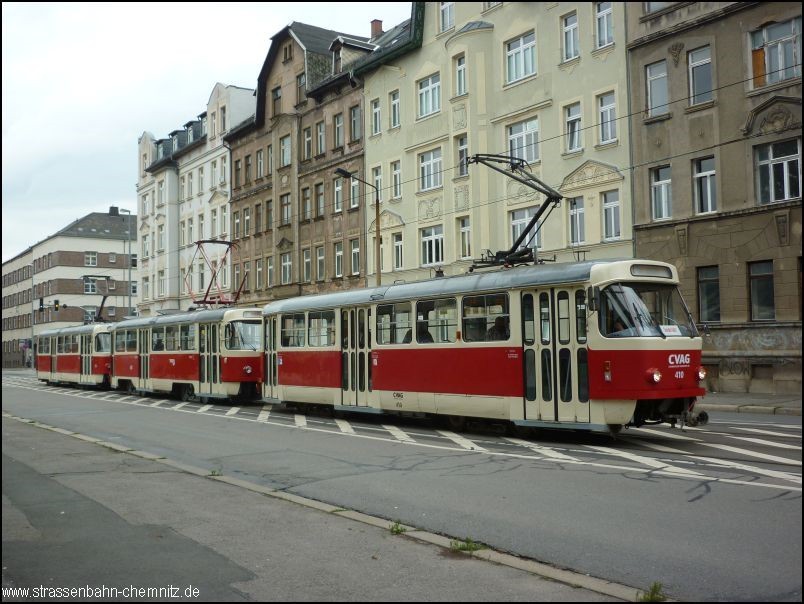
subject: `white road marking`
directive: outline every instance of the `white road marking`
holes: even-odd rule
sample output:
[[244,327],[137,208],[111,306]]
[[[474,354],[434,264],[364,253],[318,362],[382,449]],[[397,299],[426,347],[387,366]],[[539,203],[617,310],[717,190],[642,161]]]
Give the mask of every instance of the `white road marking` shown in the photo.
[[232,407],[232,408],[228,410],[225,414],[227,416],[231,416],[236,414],[240,409],[240,407]]
[[735,429],[754,433],[775,436],[790,437],[797,438],[801,438],[801,435],[791,434],[789,433],[777,432],[752,428],[744,428],[735,426]]
[[679,468],[653,458],[637,455],[629,452],[607,447],[596,446],[588,445],[589,448],[603,452],[612,455],[625,458],[638,463],[666,471],[680,474],[702,476],[697,472],[683,468]]
[[779,448],[797,450],[801,451],[803,447],[781,443],[777,443],[763,439],[757,438],[734,436],[733,435],[728,437],[730,438],[762,445]]
[[188,404],[188,402],[184,402],[180,403],[171,408],[171,409],[176,410],[178,410]]
[[296,426],[302,428],[307,426],[307,419],[305,415],[298,414],[294,414],[294,421]]
[[677,434],[670,432],[663,431],[644,428],[631,428],[628,430],[637,431],[643,433],[661,436],[662,437],[671,439],[689,441],[699,442],[701,440],[690,437]]
[[257,422],[267,422],[271,412],[272,406],[268,404],[265,404],[259,414],[257,418]]
[[406,433],[397,427],[392,425],[382,425],[383,428],[387,430],[399,441],[404,442],[415,443],[416,441]]
[[214,406],[211,404],[207,404],[198,409],[197,412],[200,413],[206,412],[208,410]]
[[751,457],[755,457],[769,461],[786,465],[802,466],[802,462],[757,452],[727,445],[710,443],[700,443],[704,446],[710,447],[732,452],[737,453]]
[[354,434],[354,430],[349,422],[345,420],[339,419],[334,419],[335,422],[338,426],[341,432],[345,433]]
[[538,445],[528,441],[520,439],[506,437],[505,440],[532,450],[546,457],[548,457],[561,460],[578,461],[578,459],[557,451],[551,448]]
[[162,399],[160,399],[150,404],[151,407],[157,407],[161,405],[162,403],[167,402],[166,400]]
[[678,449],[676,449],[643,441],[640,441],[638,444],[661,452],[679,454],[694,460],[699,460],[723,467],[741,470],[789,481],[798,484],[802,484],[802,477],[799,475],[757,467],[736,462],[702,456],[693,455]]
[[466,438],[453,432],[438,430],[437,432],[442,435],[451,440],[463,448],[468,450],[477,451],[488,451],[486,449]]

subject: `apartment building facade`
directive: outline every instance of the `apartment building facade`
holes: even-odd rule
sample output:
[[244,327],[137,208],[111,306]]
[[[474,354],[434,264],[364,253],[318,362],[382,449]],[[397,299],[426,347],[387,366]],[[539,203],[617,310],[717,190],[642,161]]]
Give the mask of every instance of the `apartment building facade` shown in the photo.
[[781,2],[648,2],[629,4],[627,19],[631,89],[634,179],[636,256],[670,261],[678,267],[683,291],[695,320],[711,333],[704,340],[704,361],[709,371],[709,388],[715,391],[801,393],[801,5]]
[[[140,166],[137,190],[141,218],[138,230],[138,246],[141,256],[139,277],[142,294],[139,312],[143,317],[165,312],[187,310],[208,293],[210,298],[226,300],[232,296],[230,274],[231,254],[225,242],[229,239],[229,205],[230,201],[229,168],[229,150],[224,144],[224,136],[231,130],[231,126],[254,114],[254,90],[217,83],[211,92],[205,111],[166,138],[157,140],[148,131],[142,134],[138,146]],[[203,253],[197,244],[204,240]]]
[[33,353],[30,341],[42,331],[92,322],[103,299],[106,295],[101,317],[107,321],[115,321],[133,313],[137,300],[137,281],[130,277],[129,256],[135,236],[134,229],[137,217],[102,213],[90,213],[49,237],[39,242],[3,264],[3,367],[18,367],[31,364]]
[[[529,171],[566,197],[545,219],[539,233],[522,241],[544,260],[568,261],[588,257],[631,257],[632,251],[630,186],[628,133],[626,116],[628,102],[625,57],[625,11],[622,3],[585,3],[414,2],[409,36],[398,45],[407,50],[373,57],[354,70],[362,81],[367,121],[365,151],[366,171],[374,181],[383,183],[381,230],[383,235],[382,266],[389,279],[415,280],[432,276],[439,269],[450,275],[465,272],[474,260],[511,247],[544,200],[541,194],[480,164],[471,164],[466,160],[474,154],[509,154],[526,161]],[[367,267],[370,282],[377,265],[371,253]]]

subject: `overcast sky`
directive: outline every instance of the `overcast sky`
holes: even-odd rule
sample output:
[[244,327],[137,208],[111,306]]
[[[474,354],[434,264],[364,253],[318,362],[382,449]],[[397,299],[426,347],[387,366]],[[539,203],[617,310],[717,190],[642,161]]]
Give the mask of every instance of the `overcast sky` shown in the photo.
[[381,19],[385,30],[410,17],[410,2],[330,3],[72,4],[2,3],[2,256],[4,262],[90,212],[106,212],[113,204],[136,212],[137,139],[146,129],[159,139],[202,113],[216,81],[253,89],[270,45],[270,37],[294,20],[368,38],[372,19]]

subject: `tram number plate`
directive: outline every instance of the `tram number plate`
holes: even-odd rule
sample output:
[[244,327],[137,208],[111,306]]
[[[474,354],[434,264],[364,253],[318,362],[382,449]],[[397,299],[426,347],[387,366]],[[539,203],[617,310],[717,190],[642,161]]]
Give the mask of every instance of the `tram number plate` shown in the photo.
[[684,371],[676,371],[675,374],[675,378],[678,379],[683,379],[685,374]]

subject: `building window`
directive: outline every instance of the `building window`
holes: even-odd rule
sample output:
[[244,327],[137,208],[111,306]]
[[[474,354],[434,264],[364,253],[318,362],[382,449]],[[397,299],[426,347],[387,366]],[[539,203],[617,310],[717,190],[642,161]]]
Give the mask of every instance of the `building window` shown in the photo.
[[761,29],[751,33],[753,87],[758,87],[801,76],[801,16],[785,22],[769,24]]
[[342,192],[343,178],[338,178],[334,180],[334,188],[333,186],[334,193],[333,202],[334,212],[341,212],[343,199],[342,198]]
[[90,277],[84,277],[84,294],[97,294],[97,279]]
[[312,128],[305,128],[303,132],[304,160],[312,158]]
[[371,101],[372,125],[372,135],[378,135],[381,131],[381,116],[380,103],[379,99],[375,99]]
[[297,104],[301,103],[306,100],[306,73],[302,73],[296,76],[297,100]]
[[164,251],[165,247],[165,232],[164,225],[157,225],[157,251]]
[[222,133],[226,131],[227,127],[226,126],[226,106],[221,106],[219,112],[220,110],[220,129]]
[[97,252],[85,252],[85,259],[84,257],[85,266],[90,266],[94,267],[97,266]]
[[535,118],[514,124],[508,127],[508,139],[510,155],[531,163],[539,160],[538,139],[539,134],[538,127],[538,119]]
[[317,140],[317,154],[324,154],[326,150],[325,123],[323,122],[319,122],[316,124]]
[[158,296],[163,298],[166,294],[166,285],[165,272],[166,271],[162,270],[158,272]]
[[351,133],[351,141],[358,141],[361,137],[361,124],[362,120],[359,106],[355,106],[350,109]]
[[219,176],[219,184],[223,184],[226,183],[227,173],[227,169],[226,164],[227,162],[226,157],[221,157],[221,162]]
[[710,46],[705,46],[688,53],[690,96],[690,104],[694,105],[707,102],[713,100],[713,88],[711,58]]
[[292,267],[291,252],[281,254],[281,283],[284,285],[291,283],[292,275]]
[[360,194],[360,181],[356,179],[359,173],[355,172],[350,180],[350,208],[356,208],[359,206]]
[[565,121],[567,148],[567,152],[571,152],[581,150],[581,108],[580,103],[575,103],[565,108]]
[[420,177],[420,191],[424,191],[440,187],[442,186],[442,168],[441,149],[440,148],[419,155]]
[[281,111],[281,87],[277,87],[272,90],[272,104],[273,116],[279,115]]
[[440,2],[440,32],[443,32],[454,27],[454,2]]
[[274,226],[274,222],[273,201],[269,199],[266,203],[266,228],[271,230]]
[[290,194],[283,194],[280,198],[281,225],[289,225],[291,222],[291,214],[292,216]]
[[419,113],[419,117],[424,117],[440,111],[440,75],[436,73],[418,82]]
[[323,246],[316,247],[316,262],[317,266],[316,271],[316,277],[318,281],[323,281],[325,278],[325,255]]
[[339,113],[334,116],[334,147],[337,148],[344,146],[343,125],[343,115]]
[[343,243],[339,242],[334,244],[335,268],[335,277],[338,278],[343,277]]
[[597,35],[596,37],[597,49],[614,43],[613,30],[612,2],[595,2],[596,14],[596,29]]
[[392,182],[392,196],[394,199],[398,199],[402,197],[401,163],[400,161],[396,161],[391,163]]
[[457,138],[458,172],[458,176],[468,176],[468,137],[465,135]]
[[[252,165],[252,159],[250,154],[245,157],[245,183],[251,183]],[[192,175],[191,173],[189,183],[190,191],[190,195],[192,195]]]
[[[530,221],[536,213],[538,208],[536,206],[510,212],[510,219],[512,238],[511,242],[512,246],[522,234]],[[541,248],[541,234],[538,230],[539,225],[537,223],[532,230],[529,236],[525,237],[520,244],[519,249],[530,248]]]
[[302,191],[302,219],[307,220],[312,219],[312,207],[311,190],[308,188],[304,188]]
[[256,178],[258,179],[264,177],[264,153],[262,149],[259,149],[256,154],[256,161],[257,167]]
[[317,215],[320,217],[324,215],[325,209],[325,205],[324,190],[323,183],[319,183],[315,185],[315,189],[316,203]]
[[272,145],[267,145],[267,173],[269,176],[273,173],[274,167],[274,158]]
[[582,196],[569,199],[570,244],[578,244],[585,242],[585,221],[584,200]]
[[716,198],[716,182],[715,161],[714,157],[708,157],[694,161],[694,182],[696,205],[696,213],[700,214],[716,211],[717,207]]
[[112,264],[116,263],[116,253],[109,253],[108,259],[109,263],[113,263]]
[[718,266],[711,266],[707,267],[697,267],[697,274],[699,313],[699,318],[701,322],[720,322],[719,270]]
[[668,87],[666,61],[662,60],[646,67],[647,85],[647,105],[648,117],[653,117],[659,115],[663,115],[669,112],[668,97]]
[[761,204],[778,202],[801,197],[800,183],[801,179],[801,139],[794,139],[756,147],[757,179],[758,198]]
[[599,124],[599,136],[600,144],[616,141],[617,137],[616,116],[616,104],[614,91],[598,96]]
[[662,166],[651,170],[651,194],[653,214],[653,220],[659,220],[668,219],[672,217],[671,196],[671,170],[670,166]]
[[308,248],[303,251],[303,282],[311,282],[311,252]]
[[471,223],[469,217],[458,218],[458,227],[460,235],[459,259],[471,259],[472,255],[471,248]]
[[443,226],[438,226],[421,229],[422,266],[431,266],[439,264],[443,262],[443,239],[444,241]]
[[275,281],[274,272],[274,258],[270,256],[267,260],[267,268],[266,283],[267,287],[273,287]]
[[244,208],[243,212],[243,216],[244,236],[249,236],[251,233],[250,227],[251,227],[251,208]]
[[144,277],[142,281],[143,299],[146,300],[150,299],[150,289],[149,285],[150,285],[148,277]]
[[351,253],[351,274],[356,275],[360,273],[360,258],[359,239],[354,239],[350,241]]
[[383,188],[382,183],[382,169],[380,166],[372,168],[372,178],[376,191],[377,199],[382,200],[382,192]]
[[577,14],[573,13],[562,18],[563,26],[563,61],[569,61],[579,56],[579,34]]
[[775,320],[774,284],[773,275],[773,261],[762,261],[748,264],[749,272],[749,282],[751,313],[751,321]]
[[461,96],[467,94],[466,73],[466,60],[465,55],[460,55],[455,60],[455,92],[456,96]]
[[263,260],[258,258],[255,262],[255,273],[256,271],[255,287],[258,291],[263,288]]
[[390,118],[390,127],[395,128],[400,126],[400,97],[399,92],[400,91],[396,90],[390,93],[390,105],[391,109]]
[[290,135],[280,138],[280,167],[288,166],[291,162],[291,139]]
[[518,38],[506,43],[506,83],[512,83],[536,73],[536,56],[535,33],[532,31]]
[[602,193],[604,225],[604,240],[618,239],[621,235],[620,216],[619,191],[615,190]]
[[394,233],[393,236],[394,262],[394,270],[401,270],[403,267],[403,244],[402,233]]

